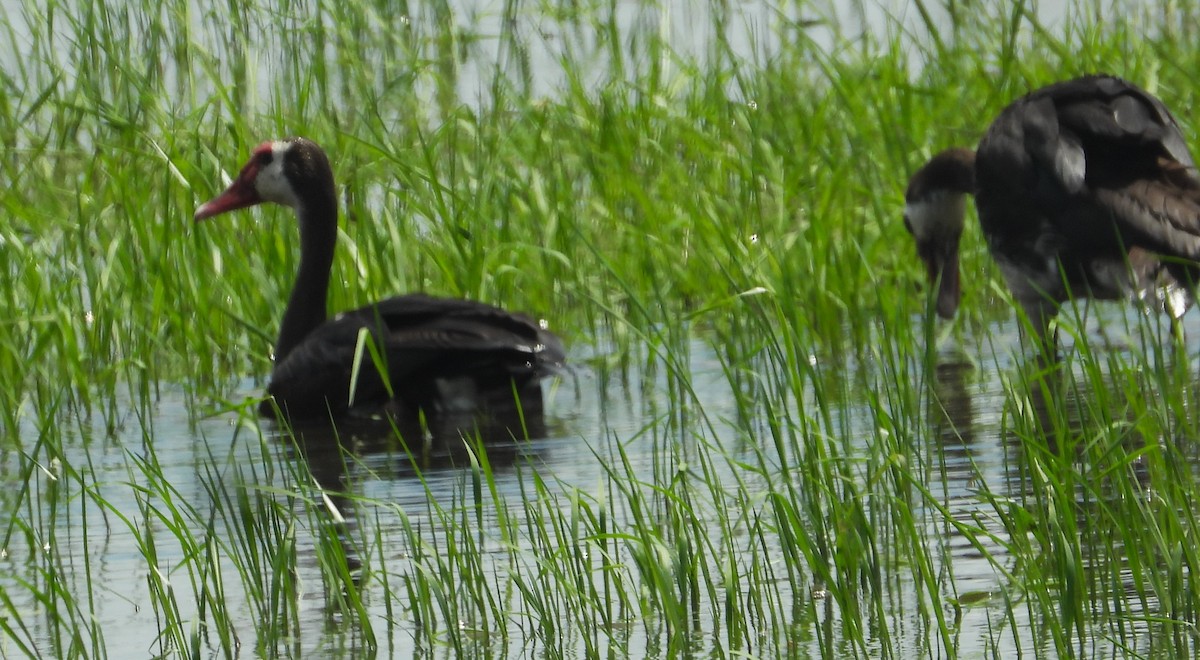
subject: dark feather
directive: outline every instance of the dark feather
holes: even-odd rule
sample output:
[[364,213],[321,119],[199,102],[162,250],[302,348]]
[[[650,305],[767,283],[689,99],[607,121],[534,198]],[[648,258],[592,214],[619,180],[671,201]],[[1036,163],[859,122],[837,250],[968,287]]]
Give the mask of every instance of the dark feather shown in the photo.
[[297,408],[338,415],[352,407],[370,410],[384,407],[392,398],[369,352],[362,352],[352,402],[350,383],[361,334],[365,331],[385,363],[388,382],[396,396],[408,407],[423,409],[442,405],[443,384],[465,378],[479,391],[511,388],[558,372],[566,359],[561,341],[529,317],[473,301],[412,294],[394,297],[342,314],[316,329],[275,368],[268,391],[295,416]]
[[984,233],[1002,250],[1033,250],[1035,242],[1059,246],[1066,266],[1094,255],[1116,257],[1135,247],[1170,256],[1200,259],[1200,182],[1179,126],[1158,99],[1117,78],[1093,76],[1051,85],[1034,92],[1006,108],[992,125],[977,152],[978,201]]
[[280,412],[290,420],[330,420],[351,411],[368,417],[382,411],[394,420],[420,420],[418,413],[464,412],[475,407],[541,408],[542,396],[538,379],[556,372],[566,359],[561,341],[526,315],[508,312],[484,303],[414,294],[389,298],[326,321],[326,300],[337,234],[337,207],[333,173],[327,154],[315,143],[301,137],[260,144],[227,191],[196,209],[197,221],[266,201],[294,207],[301,238],[301,256],[295,282],[283,315],[275,352],[278,360],[267,391],[273,396],[262,405],[264,414]]
[[[1010,104],[994,120],[976,150],[974,163],[975,195],[981,228],[1015,298],[1043,331],[1062,302],[1073,297],[1157,299],[1175,315],[1183,312],[1200,269],[1200,178],[1179,125],[1161,101],[1126,81],[1110,76],[1088,76],[1043,87]],[[937,199],[937,195],[962,192],[958,182],[970,167],[967,160],[946,159],[944,151],[914,175],[908,190],[906,207],[929,214],[932,206],[914,203]],[[932,243],[949,237],[956,246],[962,218],[948,219],[948,205],[931,217],[922,217],[921,238]],[[930,166],[939,160],[952,168],[945,173]],[[912,232],[912,217],[905,220]]]

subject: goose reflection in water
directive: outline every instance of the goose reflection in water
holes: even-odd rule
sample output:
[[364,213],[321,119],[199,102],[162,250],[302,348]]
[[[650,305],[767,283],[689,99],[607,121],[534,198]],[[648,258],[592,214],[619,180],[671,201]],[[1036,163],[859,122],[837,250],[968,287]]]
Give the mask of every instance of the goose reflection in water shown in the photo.
[[[475,466],[486,466],[487,479],[545,461],[555,437],[564,436],[565,432],[548,426],[542,409],[489,408],[486,417],[478,412],[437,415],[399,427],[395,419],[346,419],[334,425],[323,423],[291,426],[279,423],[273,427],[272,437],[295,464],[300,480],[310,477],[317,490],[307,500],[313,502],[324,542],[335,542],[342,550],[334,555],[344,558],[351,584],[327,584],[326,588],[357,589],[363,577],[362,536],[370,538],[379,530],[367,532],[360,528],[379,524],[378,516],[370,515],[361,520],[364,505],[369,509],[381,502],[403,513],[402,518],[422,518],[439,509],[441,500],[462,504],[462,487],[475,477]],[[426,534],[438,526],[425,526]]]

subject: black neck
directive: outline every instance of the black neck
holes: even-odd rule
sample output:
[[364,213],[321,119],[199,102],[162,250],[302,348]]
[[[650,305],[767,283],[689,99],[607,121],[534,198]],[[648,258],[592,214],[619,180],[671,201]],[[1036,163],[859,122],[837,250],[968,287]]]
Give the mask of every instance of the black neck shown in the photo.
[[275,349],[276,364],[282,363],[291,351],[327,319],[327,296],[336,241],[337,227],[336,203],[332,194],[307,201],[303,207],[297,208],[296,214],[300,229],[301,241],[300,260],[295,282],[283,316],[279,335]]

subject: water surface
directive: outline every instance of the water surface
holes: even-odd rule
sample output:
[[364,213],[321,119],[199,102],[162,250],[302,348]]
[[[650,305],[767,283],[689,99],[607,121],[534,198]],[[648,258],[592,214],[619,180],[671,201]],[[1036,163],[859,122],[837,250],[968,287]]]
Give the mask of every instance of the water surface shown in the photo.
[[[163,584],[177,591],[180,619],[199,626],[203,613],[194,609],[194,549],[183,548],[169,525],[186,524],[196,539],[218,534],[233,543],[227,516],[214,500],[214,483],[233,492],[254,492],[296,508],[297,528],[283,535],[295,544],[301,637],[287,647],[302,654],[332,654],[364,642],[346,634],[342,615],[331,608],[314,552],[322,526],[334,525],[341,536],[361,540],[378,555],[367,558],[377,581],[382,570],[395,582],[420,570],[413,551],[438,552],[463,543],[443,516],[465,517],[485,575],[494,575],[499,586],[511,570],[534,570],[541,547],[526,536],[506,537],[499,532],[498,500],[512,529],[525,530],[534,474],[561,498],[551,502],[569,516],[572,497],[609,498],[605,469],[618,469],[620,452],[648,476],[690,452],[679,443],[706,443],[715,482],[744,484],[743,496],[754,500],[767,485],[744,466],[776,466],[767,438],[748,437],[719,356],[699,338],[690,348],[694,405],[711,423],[710,429],[676,428],[662,413],[678,409],[665,377],[657,376],[632,392],[614,380],[603,388],[583,353],[576,372],[550,391],[547,437],[513,443],[497,442],[487,450],[495,482],[482,490],[485,507],[474,508],[475,473],[466,446],[449,441],[415,460],[393,441],[362,436],[350,464],[315,436],[301,453],[266,420],[260,437],[253,420],[230,413],[193,422],[181,392],[166,390],[149,419],[109,433],[86,425],[62,443],[64,456],[39,454],[32,426],[24,450],[41,462],[29,475],[20,474],[18,454],[10,451],[3,462],[6,508],[21,510],[26,520],[54,519],[52,527],[10,529],[0,583],[28,624],[48,626],[33,638],[50,635],[49,614],[34,595],[53,588],[73,592],[76,606],[91,608],[110,655],[135,658],[156,652],[163,615],[146,606],[148,584]],[[1012,375],[1012,364],[968,365],[957,359],[979,345],[944,346],[942,363],[936,370],[919,451],[911,463],[926,474],[933,502],[918,505],[917,519],[926,521],[941,586],[966,603],[956,617],[955,652],[967,656],[1045,648],[1030,632],[1027,609],[1005,601],[1022,597],[996,566],[1013,572],[1005,546],[1012,541],[981,494],[1018,499],[1028,496],[1026,444],[1007,430],[1016,411],[1003,381]],[[418,636],[403,603],[388,603],[378,582],[366,583],[366,600],[383,656],[406,657],[429,647]],[[888,628],[908,647],[924,655],[942,646],[920,622],[920,590],[903,569],[887,579],[892,606]],[[878,418],[864,399],[836,401],[828,411],[864,440],[846,460],[866,460]],[[840,628],[838,607],[821,596],[821,585],[812,577],[811,588],[799,593],[778,584],[776,597]],[[662,652],[659,624],[631,619],[620,653],[652,657]],[[217,561],[226,574],[224,599],[232,612],[254,613],[255,603],[229,561]],[[1008,321],[979,341],[1010,350],[1015,364],[1021,357],[1014,324]],[[785,645],[803,655],[821,655],[819,642],[776,631],[763,648]],[[297,499],[286,494],[319,492],[293,481],[309,467],[330,500]],[[486,654],[513,655],[531,651],[525,640],[490,641]],[[963,537],[938,509],[956,520],[987,529],[994,537],[979,548],[980,535]],[[1138,320],[1138,312],[1109,306],[1098,322]],[[237,626],[244,656],[257,644],[252,625]],[[618,531],[630,523],[628,508],[619,504],[613,525]],[[33,502],[11,500],[27,476]],[[147,478],[142,462],[152,461],[165,480]],[[870,365],[850,365],[865,383],[871,381]],[[763,555],[784,561],[784,547],[761,548]],[[44,583],[47,562],[57,567],[55,584]],[[721,520],[711,518],[713,538],[722,536]],[[1194,312],[1188,318],[1189,331],[1200,332]],[[244,394],[254,397],[258,386],[247,382]],[[700,621],[699,630],[711,630],[718,622]],[[713,643],[701,634],[698,651]],[[1095,321],[1089,336],[1101,343]],[[197,524],[216,519],[213,530]],[[331,506],[344,521],[327,514]]]
[[[931,559],[932,582],[944,599],[957,601],[949,645],[931,630],[925,592],[894,535],[880,534],[887,572],[866,617],[866,650],[901,649],[923,656],[977,656],[1054,648],[1042,637],[1013,575],[1023,571],[1007,550],[1016,541],[996,514],[997,501],[1032,498],[1028,456],[1049,438],[1014,434],[1015,417],[1046,415],[1045,401],[1023,400],[1012,384],[1024,359],[1015,322],[999,321],[939,346],[940,364],[923,375],[929,387],[915,416],[879,405],[894,366],[873,361],[869,350],[833,356],[814,348],[798,394],[748,406],[730,383],[730,364],[701,331],[686,347],[686,392],[659,360],[655,374],[632,373],[626,381],[595,366],[608,351],[602,338],[581,338],[571,350],[576,370],[551,389],[545,435],[520,442],[495,441],[485,449],[492,481],[481,484],[469,443],[444,437],[428,451],[387,438],[349,436],[355,450],[347,459],[329,441],[310,438],[302,451],[272,424],[222,409],[209,393],[164,383],[152,407],[117,400],[114,415],[68,410],[44,417],[38,400],[0,461],[0,503],[6,513],[0,588],[41,654],[70,646],[56,620],[84,620],[101,632],[105,652],[112,657],[143,657],[164,650],[164,628],[202,631],[214,613],[203,605],[213,588],[235,618],[240,657],[257,657],[260,643],[288,655],[357,657],[373,643],[382,657],[454,652],[421,637],[403,586],[465,547],[512,615],[504,624],[473,619],[445,623],[465,630],[487,656],[552,653],[522,633],[529,608],[509,578],[537,575],[548,555],[591,546],[535,537],[542,522],[529,516],[554,511],[569,521],[584,501],[613,514],[612,530],[630,536],[636,523],[629,499],[613,491],[626,461],[642,479],[633,486],[652,498],[659,483],[695,481],[697,523],[715,540],[728,535],[723,512],[748,512],[747,520],[770,519],[770,497],[789,479],[802,479],[812,446],[775,445],[771,424],[811,424],[815,437],[836,447],[862,492],[871,493],[883,430],[906,437],[898,453],[928,494],[912,499],[917,543]],[[674,51],[704,61],[717,41],[745,66],[762,64],[802,31],[819,44],[829,43],[828,17],[871,35],[909,25],[916,40],[923,36],[912,5],[900,2],[854,9],[762,2],[729,2],[725,33],[716,34],[707,4],[681,0],[661,3],[613,2],[611,19],[628,41],[616,46],[635,67],[647,65],[642,34],[666,35]],[[446,61],[452,99],[485,106],[496,67],[527,80],[530,96],[553,96],[566,82],[562,61],[612,60],[594,22],[557,21],[531,11],[506,25],[500,3],[452,3],[461,44]],[[851,623],[811,565],[797,561],[782,532],[752,533],[746,521],[733,541],[737,577],[748,582],[751,569],[775,571],[758,585],[791,618],[779,627],[766,615],[753,635],[757,653],[819,656],[830,647],[855,651]],[[277,570],[268,563],[248,577],[237,570],[280,546],[295,549],[295,623],[281,639],[260,640],[254,625]],[[361,582],[374,642],[341,610],[320,566],[329,539],[344,541],[352,572],[371,571]],[[1142,318],[1137,310],[1113,305],[1098,308],[1085,336],[1127,366]],[[624,612],[618,630],[598,644],[618,656],[665,657],[665,624]],[[257,95],[268,98],[288,64],[269,58],[270,34],[250,39]],[[709,591],[700,592],[695,653],[725,652]],[[1091,420],[1094,378],[1065,401],[1068,427]],[[1130,598],[1124,621],[1153,618],[1159,603]],[[586,644],[572,635],[571,612],[562,612],[563,646],[585,656]],[[223,657],[220,638],[204,633],[200,656]],[[151,591],[173,592],[175,611],[156,611]],[[624,539],[614,544],[628,576],[639,577]],[[426,4],[417,5],[409,21],[420,27],[436,20]],[[500,53],[504,29],[515,30],[521,53]],[[221,20],[216,14],[191,13],[198,31]],[[261,385],[247,381],[232,398],[257,397]],[[22,16],[11,0],[2,1],[19,35]],[[824,509],[803,522],[816,529],[834,514]],[[888,510],[888,503],[866,498],[866,515]],[[1091,655],[1117,657],[1119,651],[1100,642]],[[488,627],[508,630],[508,639],[484,639]],[[1044,3],[1049,25],[1065,3]],[[1200,337],[1195,312],[1186,317],[1190,337]],[[0,656],[17,654],[11,639],[0,640]],[[1178,438],[1135,438],[1130,443],[1176,442]],[[293,517],[270,516],[257,507],[277,507]],[[1097,624],[1095,639],[1111,639],[1111,631]],[[582,84],[594,84],[608,73],[601,68]],[[69,77],[75,63],[64,56],[61,69]],[[1096,506],[1081,488],[1079,507]],[[967,536],[953,522],[983,530]],[[834,525],[829,542],[848,532]],[[737,364],[745,372],[771,365]]]

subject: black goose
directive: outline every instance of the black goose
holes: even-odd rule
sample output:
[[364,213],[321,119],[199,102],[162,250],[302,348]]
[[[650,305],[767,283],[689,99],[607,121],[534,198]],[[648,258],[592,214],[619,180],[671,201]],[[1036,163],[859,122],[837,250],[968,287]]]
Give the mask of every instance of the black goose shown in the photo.
[[1049,347],[1055,339],[1049,327],[1061,304],[1074,296],[1109,299],[1154,297],[1176,320],[1190,306],[1200,258],[1200,179],[1178,124],[1160,100],[1131,84],[1115,77],[1095,75],[1053,84],[1033,92],[1007,106],[993,122],[975,152],[957,147],[937,154],[911,177],[906,194],[905,225],[914,237],[931,281],[940,280],[936,309],[943,318],[952,317],[959,301],[958,242],[963,226],[965,195],[974,193],[981,229],[1012,294]]
[[[393,297],[327,319],[326,300],[337,234],[336,195],[332,170],[325,152],[315,143],[302,137],[260,144],[228,189],[195,211],[197,221],[264,202],[272,202],[294,208],[301,236],[299,267],[274,349],[275,365],[267,391],[275,399],[264,401],[261,411],[269,415],[278,410],[290,421],[335,419],[348,413],[367,416],[382,413],[401,418],[414,416],[416,412],[463,411],[492,405],[513,407],[516,392],[522,406],[541,412],[541,378],[555,372],[565,359],[561,341],[530,318],[476,301],[440,298],[417,294]],[[356,351],[365,330],[386,362],[387,383],[368,356],[358,367],[358,381],[351,387]]]

